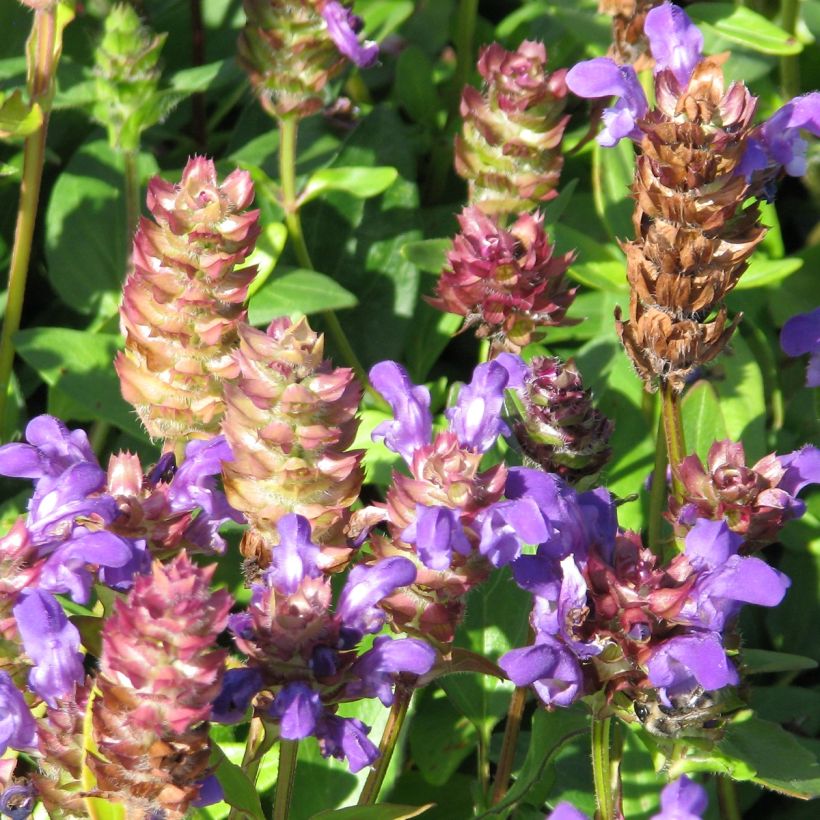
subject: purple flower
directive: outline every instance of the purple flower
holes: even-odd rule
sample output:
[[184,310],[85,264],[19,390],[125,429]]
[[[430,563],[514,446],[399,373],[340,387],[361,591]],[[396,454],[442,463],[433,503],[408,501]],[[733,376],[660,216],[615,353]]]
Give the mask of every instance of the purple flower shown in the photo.
[[597,98],[614,96],[618,98],[614,105],[604,110],[602,117],[604,127],[597,137],[597,141],[604,147],[614,146],[621,138],[626,137],[639,141],[642,135],[636,123],[647,114],[648,106],[645,94],[632,65],[620,66],[610,59],[602,57],[580,63],[571,68],[566,76],[567,85],[574,94],[586,98]]
[[338,604],[337,613],[345,627],[361,634],[370,634],[378,631],[385,620],[385,613],[376,605],[384,598],[400,587],[407,586],[415,581],[417,573],[416,566],[408,559],[401,557],[390,557],[369,566],[360,565],[353,568],[341,593]]
[[359,67],[366,68],[373,66],[378,58],[379,48],[376,42],[370,41],[360,43],[357,36],[362,27],[362,20],[344,5],[336,0],[326,0],[320,11],[326,23],[330,35],[336,46],[341,53]]
[[807,166],[806,159],[808,145],[800,135],[800,130],[805,129],[814,136],[820,136],[820,92],[815,91],[793,99],[776,111],[769,119],[756,129],[753,135],[747,140],[745,152],[738,170],[749,178],[756,171],[780,167],[790,176],[801,176],[805,174]]
[[305,577],[316,578],[321,577],[322,573],[317,562],[321,552],[320,548],[311,541],[311,529],[308,520],[296,514],[288,514],[280,519],[277,525],[281,543],[272,551],[272,563],[266,572],[268,583],[278,591],[288,595],[294,595]]
[[471,382],[461,388],[456,405],[444,412],[452,428],[462,446],[481,452],[486,452],[501,434],[509,434],[509,429],[501,418],[504,401],[504,393],[509,380],[509,374],[506,368],[494,360],[475,367]]
[[583,674],[577,659],[567,648],[556,639],[546,635],[539,634],[534,645],[511,650],[499,659],[498,664],[516,686],[532,686],[545,705],[569,706],[580,693],[583,681]]
[[649,681],[658,688],[662,699],[669,706],[668,697],[694,690],[698,686],[710,691],[736,684],[739,679],[736,669],[729,661],[723,649],[720,635],[713,632],[694,632],[667,639],[653,654],[646,665]]
[[496,503],[479,516],[481,537],[478,550],[496,567],[505,566],[519,557],[523,544],[535,545],[545,542],[551,534],[551,530],[534,499],[528,497]]
[[357,719],[340,717],[326,713],[320,719],[316,728],[316,735],[319,740],[320,750],[324,757],[331,756],[338,759],[347,759],[350,771],[354,773],[371,764],[379,757],[378,748],[366,737],[371,729]]
[[453,550],[466,557],[473,550],[462,528],[458,511],[444,507],[428,507],[417,503],[416,508],[416,518],[401,534],[403,540],[416,546],[419,557],[426,566],[437,571],[443,571],[450,567]]
[[209,806],[224,800],[225,796],[224,791],[219,781],[215,775],[210,775],[199,784],[199,793],[195,800],[192,801],[190,805],[196,808]]
[[82,682],[84,676],[79,633],[75,626],[69,622],[61,606],[53,596],[35,589],[29,593],[16,604],[13,611],[25,651],[34,664],[29,676],[29,684],[32,690],[45,700],[48,704],[54,706],[58,697],[72,692],[75,685]]
[[[781,479],[779,487],[793,497],[804,487],[810,484],[820,484],[820,449],[811,445],[807,446],[778,458],[781,465],[786,471]],[[796,517],[801,516],[803,512],[801,508]]]
[[588,816],[568,802],[562,801],[555,806],[551,813],[547,816],[546,820],[588,820]]
[[649,41],[651,53],[655,61],[655,74],[667,70],[671,72],[680,87],[685,87],[696,65],[702,60],[703,36],[682,9],[667,2],[650,10],[645,19],[644,30]]
[[665,786],[660,796],[661,811],[652,816],[651,820],[700,820],[706,811],[708,804],[708,799],[706,791],[702,786],[689,779],[685,774],[678,779]]
[[7,748],[20,750],[36,748],[37,743],[35,722],[30,710],[22,694],[5,671],[0,671],[0,755],[4,754]]
[[813,311],[791,317],[784,325],[780,337],[780,346],[788,356],[794,357],[806,354],[811,354],[807,374],[806,387],[820,387],[820,306]]
[[401,455],[407,463],[411,465],[415,451],[430,442],[432,431],[432,419],[429,408],[430,404],[430,393],[425,387],[413,385],[405,369],[393,361],[385,361],[375,365],[369,373],[372,386],[389,402],[394,414],[394,420],[382,422],[372,433],[373,440],[383,437],[386,446]]
[[356,661],[352,671],[359,678],[346,687],[346,696],[353,699],[378,697],[385,706],[390,706],[393,701],[393,687],[396,675],[403,673],[417,675],[425,675],[432,667],[436,658],[435,650],[423,641],[411,638],[395,639],[382,635],[374,641],[373,647]]
[[235,668],[226,670],[223,680],[221,691],[213,703],[211,717],[212,721],[224,724],[235,724],[243,719],[253,698],[262,688],[263,680],[261,673],[255,668]]
[[57,478],[72,465],[83,462],[98,463],[84,431],[80,429],[71,431],[58,419],[49,415],[41,415],[31,420],[26,428],[26,437],[28,444],[16,443],[0,446],[0,475],[36,479],[45,486],[49,483],[49,479]]
[[764,606],[776,606],[781,602],[790,583],[788,578],[758,558],[739,556],[738,551],[743,541],[742,537],[730,531],[725,522],[700,519],[685,537],[685,553],[694,569],[700,573],[690,593],[690,597],[675,620],[684,622],[716,632],[722,631],[726,623],[738,613],[742,603],[752,603]]
[[271,716],[280,722],[280,737],[291,740],[298,740],[312,735],[316,729],[317,721],[324,711],[319,695],[308,684],[298,681],[285,685],[277,695],[269,711]]

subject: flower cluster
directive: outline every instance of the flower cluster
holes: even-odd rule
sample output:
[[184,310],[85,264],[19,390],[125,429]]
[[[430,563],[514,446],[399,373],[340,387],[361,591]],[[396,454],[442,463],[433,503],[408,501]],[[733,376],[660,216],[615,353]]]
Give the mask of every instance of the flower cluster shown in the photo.
[[244,513],[250,525],[242,544],[242,554],[264,567],[270,563],[273,546],[278,542],[277,522],[287,513],[295,512],[310,520],[314,538],[323,545],[326,567],[343,564],[350,552],[343,531],[352,504],[358,497],[363,477],[360,465],[362,451],[348,451],[359,423],[355,417],[362,391],[350,368],[333,368],[323,357],[323,337],[312,330],[304,317],[295,323],[285,318],[275,320],[265,333],[243,324],[239,329],[240,344],[234,358],[239,378],[224,389],[227,408],[223,429],[236,458],[224,467],[224,485],[231,504]]
[[231,723],[243,718],[252,699],[262,690],[273,692],[273,699],[260,700],[256,710],[277,724],[281,738],[295,740],[316,736],[323,755],[346,759],[354,772],[374,762],[379,750],[367,739],[368,728],[361,721],[336,715],[338,703],[377,696],[386,706],[393,702],[393,686],[401,674],[416,676],[426,674],[434,663],[435,653],[426,643],[412,638],[393,639],[384,635],[376,638],[371,648],[363,652],[359,645],[363,637],[380,632],[386,617],[379,605],[383,598],[416,580],[414,563],[402,557],[385,558],[370,566],[359,565],[351,571],[332,612],[330,579],[321,572],[319,547],[311,541],[309,521],[291,513],[279,521],[280,540],[260,583],[253,585],[253,599],[247,611],[230,617],[230,627],[237,645],[248,657],[248,666],[230,670],[214,707],[214,720]]
[[629,318],[617,324],[623,344],[649,390],[659,381],[679,392],[693,369],[718,355],[732,334],[737,319],[729,323],[723,300],[746,269],[749,257],[764,235],[756,204],[747,204],[748,198],[761,195],[772,167],[796,170],[806,145],[799,138],[800,127],[815,128],[820,95],[795,100],[771,119],[777,123],[777,140],[768,124],[752,129],[756,101],[741,82],[725,88],[720,58],[702,56],[702,35],[680,8],[666,3],[649,11],[644,25],[654,59],[656,107],[651,111],[634,69],[601,57],[575,66],[566,76],[570,90],[583,97],[617,96],[615,104],[604,110],[599,142],[607,147],[627,136],[641,145],[632,190],[637,203],[633,221],[637,239],[625,244],[631,293]]
[[559,256],[555,255],[543,226],[543,215],[522,214],[509,229],[502,228],[496,216],[486,216],[476,205],[465,209],[459,217],[461,231],[454,239],[453,248],[448,254],[449,267],[442,272],[437,285],[437,298],[429,301],[438,308],[465,317],[464,329],[476,325],[478,338],[489,338],[496,349],[505,349],[515,352],[540,336],[542,328],[574,323],[564,317],[577,289],[570,288],[564,274],[575,256],[572,252]]
[[120,314],[127,349],[114,360],[124,398],[135,407],[150,436],[172,443],[191,437],[207,438],[218,433],[224,410],[222,381],[238,375],[232,352],[237,340],[237,324],[244,318],[248,287],[257,270],[253,267],[237,269],[253,249],[259,230],[259,212],[246,210],[254,197],[250,174],[236,169],[220,185],[213,161],[195,157],[187,163],[178,186],[156,177],[149,183],[147,203],[154,220],[142,218],[133,244],[133,271],[125,283]]
[[[506,491],[509,497],[533,497],[548,519],[551,536],[539,545],[535,554],[521,556],[511,565],[516,582],[535,596],[531,622],[535,638],[532,646],[509,651],[498,663],[518,686],[532,685],[543,702],[551,706],[567,706],[584,694],[603,690],[609,703],[626,696],[640,719],[639,705],[650,701],[671,709],[683,699],[738,683],[738,673],[724,646],[725,635],[733,630],[734,622],[743,602],[775,607],[784,596],[790,580],[761,560],[740,554],[741,538],[722,521],[699,520],[686,535],[684,552],[665,563],[641,544],[638,534],[619,531],[612,501],[604,490],[577,494],[555,477],[524,468],[511,469]],[[695,726],[675,727],[685,734]],[[664,729],[654,725],[655,732],[663,735]]]
[[372,41],[359,42],[358,35],[363,23],[347,6],[337,0],[296,0],[292,3],[281,0],[243,0],[247,22],[240,36],[238,46],[240,63],[247,72],[263,107],[274,117],[305,117],[320,110],[325,103],[324,91],[329,81],[343,70],[348,60],[359,67],[371,67],[378,59],[378,45]]

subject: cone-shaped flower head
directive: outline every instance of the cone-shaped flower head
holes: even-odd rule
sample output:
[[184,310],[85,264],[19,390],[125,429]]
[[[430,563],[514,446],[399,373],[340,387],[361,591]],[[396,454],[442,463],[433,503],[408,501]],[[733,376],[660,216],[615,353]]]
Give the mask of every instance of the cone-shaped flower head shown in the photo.
[[732,531],[744,538],[744,552],[751,552],[777,540],[779,532],[788,521],[803,516],[806,506],[796,496],[803,487],[820,482],[820,451],[811,445],[783,456],[769,454],[750,467],[746,465],[743,445],[726,439],[713,444],[708,454],[706,468],[695,454],[687,457],[680,464],[679,473],[684,489],[683,500],[671,496],[669,518],[681,537],[700,519],[725,521]]
[[157,122],[164,112],[157,90],[160,73],[157,65],[167,34],[154,35],[142,25],[136,12],[131,5],[115,5],[105,17],[103,36],[95,51],[95,98],[92,113],[94,119],[106,128],[111,146],[122,151],[138,151],[141,132]]
[[386,445],[404,457],[411,475],[395,472],[385,505],[374,505],[354,514],[349,530],[361,542],[375,525],[385,521],[389,537],[371,534],[372,550],[379,556],[402,555],[416,563],[418,581],[383,601],[394,622],[442,643],[450,642],[463,613],[465,593],[488,577],[492,567],[512,562],[525,543],[538,543],[547,536],[543,518],[533,500],[503,501],[507,471],[502,463],[481,472],[480,461],[499,436],[510,432],[501,418],[506,387],[520,384],[525,365],[518,357],[503,353],[496,360],[476,367],[472,381],[461,389],[456,405],[446,411],[450,429],[433,436],[427,389],[413,385],[404,369],[392,361],[379,363],[370,371],[371,382],[393,407],[395,418],[374,429],[373,438],[384,437]]
[[231,627],[238,647],[249,656],[248,667],[230,671],[214,708],[214,719],[232,723],[242,718],[254,696],[263,689],[273,692],[273,704],[267,707],[268,715],[278,722],[281,736],[290,740],[316,736],[323,754],[347,759],[353,772],[373,762],[379,753],[366,736],[369,729],[360,723],[335,716],[338,703],[377,696],[386,706],[392,704],[394,684],[400,674],[423,675],[429,671],[435,659],[435,651],[421,640],[378,637],[367,652],[356,649],[363,636],[379,632],[386,618],[380,604],[384,598],[416,580],[414,563],[402,557],[389,557],[370,566],[360,565],[351,570],[334,613],[331,609],[331,583],[319,567],[320,549],[310,539],[310,525],[305,518],[293,514],[282,517],[279,526],[281,540],[273,553],[273,561],[260,584],[254,585],[252,601],[247,612],[232,616]]
[[193,565],[183,553],[166,567],[156,562],[151,575],[138,577],[126,601],[119,601],[102,631],[103,648],[97,685],[100,693],[93,706],[94,739],[101,755],[89,756],[89,764],[96,777],[98,792],[134,811],[164,811],[167,818],[181,818],[199,793],[200,783],[208,774],[210,704],[221,688],[226,652],[214,648],[217,636],[226,626],[232,598],[224,591],[210,592],[214,566],[203,569]]
[[507,231],[500,226],[497,217],[487,216],[477,207],[467,207],[458,218],[461,228],[448,255],[449,266],[443,271],[437,285],[437,297],[430,302],[439,308],[465,317],[464,328],[476,326],[477,337],[491,339],[496,349],[506,349],[515,352],[542,335],[543,328],[572,323],[564,318],[577,290],[570,287],[564,275],[574,256],[572,252],[556,257],[544,229],[542,215],[522,214]]
[[461,100],[461,114],[464,120],[463,129],[455,144],[457,172],[470,183],[470,203],[486,213],[508,214],[531,210],[540,203],[554,198],[563,163],[560,147],[568,117],[563,115],[566,94],[565,69],[550,73],[546,69],[547,54],[543,44],[525,40],[515,52],[506,51],[498,42],[482,48],[477,67],[485,83],[482,91],[466,85]]
[[[739,554],[741,539],[721,521],[699,520],[686,537],[686,551],[665,564],[642,545],[636,533],[619,533],[612,500],[602,489],[578,495],[556,477],[524,468],[513,468],[507,486],[507,497],[532,497],[547,520],[551,534],[532,555],[521,555],[511,565],[516,582],[535,597],[530,621],[535,635],[534,645],[510,651],[498,663],[517,685],[533,685],[540,698],[549,705],[566,706],[584,694],[602,690],[611,703],[621,692],[629,695],[626,703],[652,701],[668,707],[739,682],[738,673],[724,649],[724,635],[733,631],[739,610],[745,602],[775,607],[784,597],[790,580],[759,559]],[[682,734],[720,727],[717,719],[712,726],[682,725]],[[634,721],[639,713],[630,711],[629,719]]]
[[291,116],[305,117],[321,109],[326,101],[324,92],[328,82],[343,70],[348,60],[361,67],[371,67],[378,57],[378,46],[372,42],[360,42],[357,35],[363,24],[345,4],[334,0],[243,0],[247,21],[238,41],[239,59],[264,107],[270,114],[278,118]]
[[647,15],[652,8],[660,4],[663,0],[599,0],[599,12],[612,15],[612,43],[609,50],[609,55],[616,63],[633,65],[637,72],[649,67],[652,62],[648,49],[648,42],[644,28]]
[[521,419],[514,425],[514,432],[525,455],[547,472],[557,474],[573,485],[591,485],[610,457],[609,440],[614,424],[593,406],[591,391],[584,389],[581,377],[573,362],[562,363],[558,358],[537,357],[531,361],[522,389],[518,392],[521,402]]
[[251,526],[241,545],[244,555],[268,566],[272,548],[278,542],[277,523],[284,514],[296,512],[310,520],[314,539],[322,545],[331,564],[344,561],[349,552],[342,532],[351,506],[358,496],[363,478],[360,462],[363,453],[348,450],[359,424],[355,416],[362,391],[350,369],[333,367],[323,359],[323,337],[312,331],[304,317],[294,324],[285,318],[275,320],[265,333],[243,324],[239,327],[240,347],[234,358],[240,377],[226,388],[227,411],[223,428],[235,458],[224,467],[224,487],[231,505],[245,514]]
[[641,143],[633,187],[635,240],[625,244],[631,290],[629,318],[617,323],[621,340],[649,390],[662,380],[680,391],[689,372],[719,355],[735,328],[728,321],[723,299],[746,269],[749,257],[764,235],[757,205],[745,203],[760,190],[748,182],[742,167],[756,102],[741,82],[725,87],[720,58],[703,58],[701,34],[680,8],[666,3],[649,11],[645,24],[655,62],[655,109],[650,110],[634,69],[600,58],[574,66],[567,75],[567,83],[574,93],[587,97],[617,96],[616,102],[604,111],[600,144],[612,145],[625,136]]
[[179,184],[173,185],[157,177],[149,183],[147,202],[154,220],[143,218],[134,241],[133,271],[125,283],[120,316],[127,349],[115,359],[123,396],[135,407],[151,437],[173,441],[193,437],[210,437],[218,432],[224,409],[222,394],[223,379],[236,377],[238,371],[232,357],[238,322],[244,319],[248,285],[255,274],[255,268],[236,269],[252,251],[259,230],[258,211],[246,211],[254,195],[249,173],[235,170],[220,185],[213,162],[199,157],[189,160]]

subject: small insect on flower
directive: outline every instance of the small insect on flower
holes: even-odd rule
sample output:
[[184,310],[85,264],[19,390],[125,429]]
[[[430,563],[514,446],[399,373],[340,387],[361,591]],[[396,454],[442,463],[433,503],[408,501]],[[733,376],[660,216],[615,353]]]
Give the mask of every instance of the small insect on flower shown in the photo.
[[644,699],[634,701],[633,707],[636,717],[647,731],[656,737],[674,740],[682,738],[704,738],[717,741],[721,736],[724,726],[733,709],[733,697],[724,690],[708,691],[699,686],[690,691],[671,696],[668,704],[664,704],[653,691]]

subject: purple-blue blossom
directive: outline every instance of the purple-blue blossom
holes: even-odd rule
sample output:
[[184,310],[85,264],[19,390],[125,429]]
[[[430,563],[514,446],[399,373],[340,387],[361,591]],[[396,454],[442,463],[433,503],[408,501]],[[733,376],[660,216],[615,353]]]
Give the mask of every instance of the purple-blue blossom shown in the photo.
[[791,317],[783,326],[780,337],[780,346],[788,356],[793,357],[810,354],[806,380],[806,387],[820,387],[820,306],[812,311]]
[[361,19],[342,3],[335,0],[326,0],[322,6],[320,12],[325,21],[331,38],[340,52],[352,62],[361,68],[368,68],[374,65],[378,58],[379,50],[378,44],[372,41],[360,42],[358,36],[363,24]]
[[536,636],[536,642],[530,646],[514,649],[506,653],[499,659],[498,664],[516,686],[525,686],[532,685],[541,700],[548,706],[570,706],[582,692],[583,674],[580,664],[574,654],[557,639],[543,633]]
[[296,681],[284,686],[276,695],[273,703],[269,711],[270,716],[279,722],[279,730],[281,737],[290,740],[299,740],[309,736],[315,732],[317,721],[324,711],[319,694],[312,689],[307,683]]
[[387,636],[379,636],[374,642],[373,646],[357,660],[352,669],[354,680],[346,687],[346,696],[354,699],[378,697],[384,706],[390,706],[394,699],[393,689],[396,675],[403,673],[420,676],[429,672],[436,660],[436,651],[425,642],[412,638],[400,638],[394,639]]
[[35,748],[37,744],[35,721],[27,704],[21,692],[15,685],[7,672],[0,670],[0,757],[9,748],[20,750],[27,750]]
[[402,532],[402,539],[416,547],[420,560],[428,567],[437,571],[442,571],[450,567],[453,551],[466,556],[473,550],[462,528],[458,511],[445,507],[432,507],[416,504],[416,519]]
[[288,596],[294,594],[306,577],[315,578],[321,577],[322,573],[318,563],[321,552],[320,548],[312,542],[310,524],[303,516],[288,514],[280,519],[277,525],[280,542],[272,552],[271,566],[266,570],[269,585]]
[[350,771],[355,773],[375,762],[379,756],[378,748],[367,738],[370,728],[357,719],[340,717],[326,712],[317,723],[316,732],[321,753],[326,757],[333,757],[340,760],[347,759]]
[[680,88],[687,85],[695,66],[703,59],[703,36],[682,8],[667,2],[650,10],[645,18],[644,31],[649,42],[651,54],[655,61],[655,74],[669,70]]

